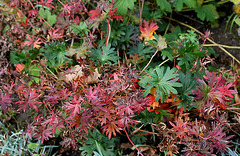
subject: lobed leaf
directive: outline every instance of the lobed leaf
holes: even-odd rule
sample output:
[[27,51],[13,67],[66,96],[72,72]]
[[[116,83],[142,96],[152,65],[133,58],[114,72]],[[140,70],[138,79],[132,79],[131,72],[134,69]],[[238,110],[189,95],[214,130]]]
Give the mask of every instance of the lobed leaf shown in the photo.
[[178,82],[176,82],[178,79],[178,74],[174,73],[176,71],[175,68],[171,69],[168,66],[167,68],[163,67],[159,68],[160,67],[156,67],[155,70],[150,70],[148,74],[150,75],[148,76],[144,76],[141,81],[139,81],[140,86],[141,86],[146,89],[146,90],[143,95],[145,97],[150,93],[152,88],[155,87],[156,87],[157,97],[156,95],[155,101],[158,101],[161,97],[161,102],[164,102],[166,96],[170,96],[170,92],[175,93],[173,94],[178,94],[177,89],[176,91],[175,87],[182,87],[182,84]]

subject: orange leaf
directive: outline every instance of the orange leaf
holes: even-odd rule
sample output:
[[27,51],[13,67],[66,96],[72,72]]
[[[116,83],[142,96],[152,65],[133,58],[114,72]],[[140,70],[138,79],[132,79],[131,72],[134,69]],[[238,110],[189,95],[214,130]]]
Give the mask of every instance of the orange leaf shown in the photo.
[[142,26],[140,26],[140,30],[142,34],[138,37],[141,39],[145,38],[143,39],[146,41],[147,41],[155,39],[155,37],[153,35],[155,32],[159,27],[158,28],[157,23],[155,23],[151,22],[149,26],[149,22],[144,20],[143,24],[143,28]]

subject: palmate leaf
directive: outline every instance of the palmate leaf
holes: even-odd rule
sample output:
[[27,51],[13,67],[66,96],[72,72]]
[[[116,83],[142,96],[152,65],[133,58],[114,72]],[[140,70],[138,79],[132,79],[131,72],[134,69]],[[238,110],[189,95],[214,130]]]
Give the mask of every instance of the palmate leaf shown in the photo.
[[128,14],[127,13],[128,9],[133,9],[134,7],[134,3],[137,1],[135,0],[117,0],[115,4],[115,8],[119,8],[117,10],[117,14],[122,15]]
[[67,61],[70,62],[71,62],[71,59],[67,57],[69,55],[67,51],[66,50],[66,46],[64,42],[62,42],[62,43],[58,41],[58,42],[53,41],[53,42],[49,44],[45,44],[46,49],[42,49],[43,55],[45,60],[45,58],[48,60],[47,65],[49,65],[51,67],[57,67],[61,66],[61,65],[66,63]]
[[183,70],[187,71],[191,70],[192,67],[194,63],[197,59],[199,57],[203,57],[205,51],[200,51],[200,46],[199,48],[198,44],[194,44],[189,42],[187,42],[185,46],[184,44],[179,50],[179,53],[180,57],[176,59],[179,61],[178,64],[178,65],[182,67]]
[[195,12],[197,13],[197,17],[200,18],[203,22],[204,20],[212,22],[219,17],[218,13],[216,9],[216,6],[212,5],[213,4],[209,4],[207,5],[199,6],[195,8]]
[[111,48],[111,44],[108,44],[108,46],[104,46],[100,48],[99,47],[96,49],[91,49],[91,52],[86,53],[89,54],[91,60],[95,62],[96,65],[100,65],[98,64],[104,65],[106,63],[110,64],[110,65],[114,63],[117,63],[117,60],[120,58],[115,54],[117,54],[114,48]]
[[187,73],[186,75],[182,72],[180,72],[179,75],[179,79],[181,82],[183,86],[179,88],[177,88],[178,94],[179,94],[178,99],[181,100],[182,100],[179,104],[178,108],[180,108],[184,107],[184,110],[186,110],[188,104],[188,110],[192,109],[191,108],[191,104],[194,97],[194,93],[193,95],[192,90],[196,89],[197,82],[196,79],[191,78],[192,76],[192,74],[191,73]]
[[42,17],[46,19],[47,19],[48,23],[52,26],[57,22],[57,18],[56,20],[57,16],[53,14],[52,16],[51,12],[47,9],[46,10],[42,8],[41,8],[39,12],[39,14],[42,16],[38,17],[41,19]]
[[132,55],[136,54],[135,53],[139,55],[139,57],[142,57],[144,61],[145,60],[149,58],[151,58],[151,57],[154,53],[155,52],[153,48],[144,44],[143,42],[137,42],[139,43],[135,46],[130,47],[130,49],[128,53],[128,54]]
[[87,138],[86,143],[83,144],[82,147],[79,148],[80,151],[82,151],[81,154],[87,156],[92,156],[94,152],[94,151],[98,151],[98,147],[104,155],[113,156],[114,154],[114,150],[113,150],[115,145],[118,141],[117,138],[113,138],[109,139],[103,134],[96,129],[94,129],[92,133],[92,131],[89,131],[88,140]]
[[181,11],[183,7],[183,4],[185,4],[190,8],[194,8],[196,5],[196,1],[194,0],[175,0],[173,4],[177,11]]
[[162,11],[172,12],[171,5],[167,0],[157,0],[157,5],[159,6]]
[[145,75],[139,82],[139,85],[144,88],[146,89],[146,90],[143,95],[145,97],[150,93],[152,88],[155,87],[157,88],[156,91],[157,96],[156,97],[155,101],[158,101],[161,97],[161,102],[164,102],[166,97],[166,96],[170,96],[170,92],[175,93],[173,94],[178,94],[177,89],[176,91],[175,87],[182,87],[182,84],[178,82],[176,82],[178,79],[178,74],[175,74],[176,68],[170,69],[168,66],[167,68],[163,67],[156,67],[155,70],[151,69],[148,74],[149,74],[149,76]]

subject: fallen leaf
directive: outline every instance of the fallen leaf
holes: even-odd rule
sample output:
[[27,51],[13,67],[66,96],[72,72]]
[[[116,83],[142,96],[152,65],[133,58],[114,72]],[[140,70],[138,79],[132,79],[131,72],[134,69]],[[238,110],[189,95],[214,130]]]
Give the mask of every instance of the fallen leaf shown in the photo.
[[133,146],[129,143],[121,143],[120,148],[125,149],[131,149],[132,147]]
[[[69,73],[69,71],[61,73],[61,75],[64,75],[63,78],[64,81],[69,82],[70,82],[77,79],[78,78],[80,78],[86,76],[84,73],[84,71],[83,71],[86,67],[85,65],[85,67],[77,65],[75,66],[70,69],[71,70]],[[99,75],[97,68],[96,68],[94,72],[89,74],[86,79],[87,79],[88,84],[93,84],[98,82],[98,78],[102,75],[100,73]]]

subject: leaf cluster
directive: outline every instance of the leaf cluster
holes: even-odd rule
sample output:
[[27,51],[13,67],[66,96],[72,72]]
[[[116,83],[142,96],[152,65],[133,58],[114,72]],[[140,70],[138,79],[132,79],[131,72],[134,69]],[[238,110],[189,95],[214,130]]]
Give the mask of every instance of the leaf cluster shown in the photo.
[[87,54],[89,54],[90,59],[94,62],[96,66],[100,65],[109,64],[109,65],[117,63],[117,62],[120,57],[118,56],[117,55],[117,51],[116,53],[115,48],[111,48],[111,44],[106,45],[108,46],[98,47],[96,50],[95,48],[90,50],[92,52],[87,52]]
[[175,87],[182,87],[182,84],[176,81],[179,79],[178,74],[174,73],[176,71],[173,67],[173,69],[168,68],[170,67],[165,68],[163,65],[161,68],[157,67],[154,69],[150,69],[149,73],[148,71],[149,77],[148,75],[144,76],[142,80],[139,82],[140,86],[146,89],[146,90],[143,95],[145,97],[150,93],[152,88],[155,87],[157,88],[157,95],[155,101],[158,101],[161,97],[161,102],[164,102],[167,96],[170,96],[170,92],[175,93],[173,94],[178,94],[178,93]]

